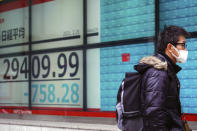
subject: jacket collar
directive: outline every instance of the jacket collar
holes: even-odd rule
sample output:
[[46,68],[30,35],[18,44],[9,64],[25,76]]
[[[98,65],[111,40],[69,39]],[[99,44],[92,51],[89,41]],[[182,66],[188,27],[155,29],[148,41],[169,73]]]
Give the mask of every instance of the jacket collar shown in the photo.
[[163,61],[167,61],[168,65],[168,69],[171,71],[175,72],[177,74],[182,68],[173,62],[169,57],[170,56],[168,56],[164,53],[157,53],[159,54],[155,55]]
[[168,67],[166,66],[168,66],[167,61],[163,60],[165,61],[163,61],[159,58],[156,56],[147,56],[145,57],[144,57],[140,60],[138,64],[134,66],[134,69],[140,73],[143,74],[145,71],[146,73],[146,70],[152,67],[159,70],[167,70]]

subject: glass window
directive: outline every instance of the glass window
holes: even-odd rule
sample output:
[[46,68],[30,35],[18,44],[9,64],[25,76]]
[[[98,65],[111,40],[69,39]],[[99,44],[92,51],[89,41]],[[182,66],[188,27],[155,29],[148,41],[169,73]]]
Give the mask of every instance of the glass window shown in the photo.
[[[171,0],[173,1],[165,0],[161,0],[159,4],[160,22],[160,29],[162,30],[165,24],[166,25],[175,25],[183,27],[188,31],[191,32],[193,32],[197,30],[197,24],[196,26],[197,19],[197,15],[196,17],[197,11],[197,3],[196,1],[188,0]],[[184,2],[186,4],[181,4]]]
[[[37,2],[37,0],[32,0],[33,4],[32,9],[32,36],[33,44],[36,44],[37,48],[34,49],[38,49],[40,45],[44,44],[46,50],[48,48],[53,48],[53,45],[55,44],[56,48],[59,47],[64,47],[68,46],[81,45],[83,42],[83,0],[53,0],[43,1]],[[50,40],[57,41],[66,40],[60,44],[58,43],[36,43],[35,41],[39,41],[42,42],[45,40]]]
[[[196,17],[197,11],[197,1],[187,0],[161,0],[159,4],[160,26],[160,30],[163,30],[164,26],[174,25],[183,27],[186,31],[191,32],[196,32],[197,28],[197,23],[196,25],[197,19],[197,15]],[[197,72],[196,63],[197,57],[196,59],[197,50],[196,46],[197,42],[196,38],[192,38],[194,39],[187,39],[187,42],[189,54],[187,62],[183,64],[179,64],[182,68],[182,69],[178,75],[179,78],[181,83],[180,97],[181,99],[182,109],[184,113],[197,113],[196,94],[195,92],[197,88],[197,86],[195,83],[197,76],[196,78],[195,72]],[[181,3],[185,2],[184,3],[184,4]]]
[[87,108],[89,109],[93,108],[94,109],[100,109],[100,49],[91,49],[87,50]]
[[81,50],[75,50],[77,51],[72,51],[58,52],[52,53],[36,54],[32,56],[32,101],[33,107],[57,107],[82,108],[83,106],[83,59],[82,57],[83,55]]
[[[0,57],[0,93],[0,106],[10,107],[14,106],[15,107],[23,107],[27,107],[28,105],[28,57],[29,56],[23,53],[28,51],[28,38],[29,34],[28,25],[29,21],[28,20],[29,13],[28,12],[28,6],[27,1],[22,1],[14,0],[12,1],[4,1],[0,2]],[[15,55],[11,54],[15,53]]]
[[90,44],[99,43],[100,41],[100,0],[87,0],[87,40],[88,44]]
[[193,39],[187,39],[187,48],[189,52],[188,57],[188,59],[186,63],[180,64],[178,65],[182,67],[182,69],[178,74],[178,76],[180,80],[181,85],[180,96],[182,107],[183,112],[186,113],[197,113],[197,110],[196,105],[197,107],[196,100],[197,100],[196,97],[197,97],[196,93],[197,89],[197,85],[195,81],[196,81],[197,75],[197,70],[196,66],[197,62],[197,39],[195,38],[191,38]]
[[101,99],[100,97],[101,104],[101,108],[99,108],[103,111],[115,111],[115,109],[117,94],[120,84],[123,79],[125,75],[125,72],[135,72],[133,66],[138,63],[138,62],[143,56],[152,55],[153,55],[154,51],[154,46],[153,42],[148,42],[150,43],[145,43],[128,45],[111,47],[103,48],[100,49],[100,93]]
[[0,58],[0,64],[1,68],[0,73],[0,106],[28,106],[28,56],[17,56],[15,57],[8,57]]
[[28,31],[29,33],[28,26],[28,13],[27,2],[23,1],[10,1],[12,2],[0,3],[0,34],[1,32],[0,39],[0,47],[9,46],[11,45],[22,44],[22,43],[27,44],[28,40]]
[[101,33],[100,38],[101,42],[109,41],[113,41],[126,39],[130,39],[137,38],[154,36],[155,32],[155,4],[154,0],[147,0],[149,1],[144,0],[138,1],[140,0],[131,0],[127,1],[117,0],[107,0],[109,1],[104,0],[100,0],[100,27],[101,25],[100,30]]

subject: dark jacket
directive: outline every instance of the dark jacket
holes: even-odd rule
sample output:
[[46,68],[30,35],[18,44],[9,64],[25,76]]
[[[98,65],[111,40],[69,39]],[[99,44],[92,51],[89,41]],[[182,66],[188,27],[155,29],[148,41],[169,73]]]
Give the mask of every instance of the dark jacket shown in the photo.
[[181,69],[179,66],[172,62],[172,61],[167,55],[163,54],[156,54],[158,55],[154,56],[145,57],[141,59],[139,64],[135,66],[135,68],[138,72],[143,73],[144,73],[142,81],[142,97],[141,95],[143,117],[144,119],[144,130],[147,131],[184,131],[184,128],[181,119],[181,108],[179,96],[180,88],[180,83],[176,75]]

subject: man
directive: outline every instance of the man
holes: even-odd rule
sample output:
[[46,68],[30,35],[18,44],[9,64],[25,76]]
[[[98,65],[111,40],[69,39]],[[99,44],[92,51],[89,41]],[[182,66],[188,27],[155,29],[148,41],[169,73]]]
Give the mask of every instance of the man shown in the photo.
[[170,26],[165,28],[160,34],[159,39],[157,47],[157,53],[155,56],[151,56],[145,57],[140,60],[139,64],[134,67],[138,72],[143,73],[142,86],[142,96],[141,96],[144,127],[144,131],[184,131],[184,127],[181,118],[181,106],[179,97],[180,87],[180,83],[176,74],[182,69],[175,62],[183,63],[187,60],[188,52],[186,46],[186,39],[189,35],[183,28],[176,26]]

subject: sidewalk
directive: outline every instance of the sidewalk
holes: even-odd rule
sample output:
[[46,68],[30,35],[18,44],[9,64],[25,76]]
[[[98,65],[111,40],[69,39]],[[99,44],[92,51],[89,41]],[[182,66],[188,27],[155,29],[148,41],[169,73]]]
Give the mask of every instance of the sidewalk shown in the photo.
[[74,131],[78,130],[83,131],[87,130],[96,131],[119,131],[116,126],[116,125],[95,124],[81,123],[62,122],[56,122],[44,121],[26,120],[8,119],[0,119],[0,131]]
[[[33,118],[24,116],[19,119],[15,117],[15,118],[10,116],[9,118],[5,118],[0,115],[0,131],[120,131],[117,127],[115,122],[113,119],[105,118],[88,118],[74,117],[66,118],[56,117],[53,118],[53,116],[49,117],[43,116],[44,117],[37,116],[35,120],[35,115]],[[197,131],[197,122],[189,122],[190,125],[193,130],[193,131]]]
[[76,130],[83,131],[87,131],[85,130],[94,131],[121,131],[117,128],[116,123],[114,118],[112,118],[84,117],[75,117],[55,116],[35,115],[22,115],[22,116],[14,114],[0,114],[0,131],[78,131]]

